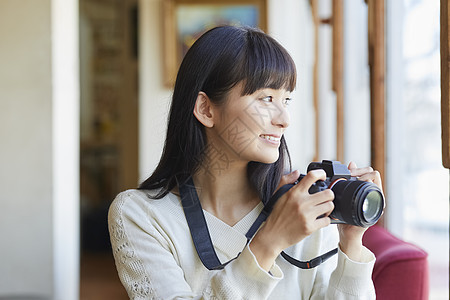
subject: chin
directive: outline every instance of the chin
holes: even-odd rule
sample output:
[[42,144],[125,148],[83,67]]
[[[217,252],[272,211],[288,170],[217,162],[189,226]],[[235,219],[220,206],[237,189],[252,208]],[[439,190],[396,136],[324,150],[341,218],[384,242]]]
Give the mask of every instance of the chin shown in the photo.
[[277,151],[276,155],[263,155],[265,156],[260,155],[255,161],[262,163],[269,164],[275,163],[278,160],[279,156],[278,152]]
[[247,161],[260,162],[258,163],[270,164],[275,163],[279,158],[279,152],[278,148],[273,149],[269,149],[253,148],[254,149],[249,149],[243,153],[241,155],[241,159],[243,159]]

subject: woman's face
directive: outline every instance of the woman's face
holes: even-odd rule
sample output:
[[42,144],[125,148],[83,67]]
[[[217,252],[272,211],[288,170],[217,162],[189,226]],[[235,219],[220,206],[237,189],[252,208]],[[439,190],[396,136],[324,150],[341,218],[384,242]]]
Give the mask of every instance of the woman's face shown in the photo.
[[250,95],[241,96],[242,84],[238,84],[230,91],[224,104],[218,106],[214,106],[214,126],[209,130],[208,139],[209,144],[222,154],[222,158],[224,158],[223,153],[227,155],[230,162],[237,160],[248,162],[253,161],[265,163],[274,163],[278,158],[279,154],[278,149],[280,145],[280,140],[289,124],[290,116],[287,107],[291,99],[290,92],[283,89],[273,89],[267,88],[261,89]]

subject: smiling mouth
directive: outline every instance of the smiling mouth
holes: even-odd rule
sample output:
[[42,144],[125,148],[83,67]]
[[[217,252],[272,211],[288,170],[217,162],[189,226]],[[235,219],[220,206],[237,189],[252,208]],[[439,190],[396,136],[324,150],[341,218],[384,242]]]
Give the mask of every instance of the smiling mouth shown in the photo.
[[260,135],[260,137],[269,141],[274,142],[280,142],[281,138],[280,137],[276,137],[269,135],[262,135],[264,134]]

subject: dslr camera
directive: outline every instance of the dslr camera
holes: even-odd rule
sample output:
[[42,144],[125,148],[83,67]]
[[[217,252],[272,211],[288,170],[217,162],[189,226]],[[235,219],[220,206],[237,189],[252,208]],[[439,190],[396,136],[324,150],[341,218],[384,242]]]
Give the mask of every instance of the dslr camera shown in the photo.
[[[313,162],[309,164],[307,171],[318,169],[323,169],[326,173],[326,180],[314,183],[309,190],[310,194],[319,192],[329,188],[333,191],[335,195],[334,203],[335,207],[329,216],[334,224],[349,224],[364,227],[368,227],[374,225],[382,215],[385,204],[384,196],[381,190],[376,184],[369,182],[357,180],[357,177],[352,177],[347,167],[338,161],[323,160],[321,163],[317,162]],[[306,175],[300,175],[298,182]]]

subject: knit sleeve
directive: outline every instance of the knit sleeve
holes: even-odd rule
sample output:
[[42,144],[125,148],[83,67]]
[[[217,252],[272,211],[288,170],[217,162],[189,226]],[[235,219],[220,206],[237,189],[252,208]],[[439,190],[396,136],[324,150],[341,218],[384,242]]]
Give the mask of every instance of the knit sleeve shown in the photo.
[[193,270],[198,270],[197,274],[202,284],[196,287],[191,287],[186,279],[187,274],[180,265],[179,256],[177,252],[190,251],[190,249],[174,249],[167,236],[163,236],[160,231],[155,229],[148,220],[148,216],[142,208],[130,199],[129,195],[122,193],[113,202],[109,211],[108,219],[112,248],[119,277],[131,299],[266,299],[283,275],[278,266],[274,265],[270,274],[259,267],[255,258],[248,247],[243,250],[239,257],[228,264],[223,270],[207,271],[202,264],[192,266]]
[[368,249],[364,247],[362,255],[362,262],[357,262],[353,261],[344,253],[339,248],[338,255],[338,261],[337,266],[331,275],[329,286],[328,296],[327,299],[350,299],[367,300],[376,298],[374,286],[372,280],[372,272],[375,261],[375,257]]
[[[363,249],[361,262],[356,262],[352,260],[338,248],[338,254],[328,263],[324,263],[318,270],[311,299],[348,300],[363,300],[376,299],[374,286],[372,280],[372,272],[375,261],[375,257],[371,251],[364,247]],[[334,245],[338,245],[338,233],[331,230],[327,234],[323,236],[324,244],[330,243],[331,240]],[[333,238],[328,234],[333,233]]]

